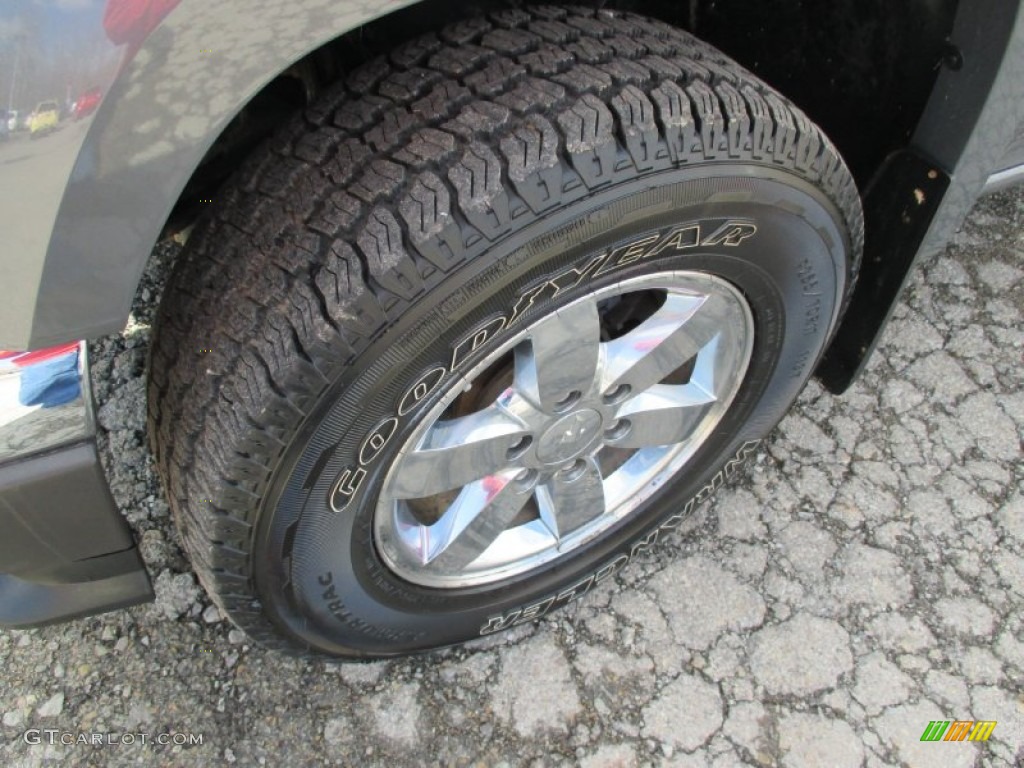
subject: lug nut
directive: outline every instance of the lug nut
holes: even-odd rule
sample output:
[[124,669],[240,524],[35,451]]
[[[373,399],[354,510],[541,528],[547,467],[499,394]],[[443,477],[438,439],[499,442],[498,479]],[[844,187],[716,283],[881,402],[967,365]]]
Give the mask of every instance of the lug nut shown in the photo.
[[583,459],[578,459],[563,467],[559,472],[564,482],[572,482],[578,479],[586,472],[587,464]]
[[536,484],[539,478],[539,473],[533,469],[524,469],[516,475],[513,481],[516,485],[518,490],[524,492],[533,488]]
[[604,441],[608,443],[613,443],[624,438],[631,431],[632,425],[628,419],[618,419],[608,429],[604,431]]
[[561,412],[569,409],[579,401],[581,397],[581,394],[577,389],[570,392],[563,398],[555,403],[553,407],[556,412]]
[[515,461],[523,456],[533,443],[533,437],[530,435],[523,435],[516,440],[509,448],[507,454],[508,461]]
[[631,386],[627,384],[620,384],[602,397],[604,404],[613,405],[621,402],[629,396],[632,390]]

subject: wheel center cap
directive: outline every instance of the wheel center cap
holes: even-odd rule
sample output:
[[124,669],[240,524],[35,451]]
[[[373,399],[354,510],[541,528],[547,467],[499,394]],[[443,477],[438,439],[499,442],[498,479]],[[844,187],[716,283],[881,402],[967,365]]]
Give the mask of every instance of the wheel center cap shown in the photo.
[[548,427],[540,438],[537,449],[537,458],[546,464],[560,464],[576,457],[592,445],[602,426],[602,418],[595,409],[581,409],[560,418]]

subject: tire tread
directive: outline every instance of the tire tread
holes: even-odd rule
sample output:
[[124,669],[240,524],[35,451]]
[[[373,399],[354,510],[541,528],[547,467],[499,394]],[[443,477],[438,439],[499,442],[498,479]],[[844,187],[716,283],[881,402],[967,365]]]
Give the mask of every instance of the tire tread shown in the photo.
[[263,610],[250,568],[258,502],[290,437],[325,389],[419,295],[518,225],[511,211],[540,213],[636,173],[730,159],[782,169],[821,187],[845,220],[851,245],[847,299],[856,277],[863,236],[858,192],[835,147],[799,109],[725,56],[679,29],[635,14],[541,5],[478,16],[404,43],[353,71],[247,160],[195,232],[177,265],[160,309],[151,355],[148,397],[151,444],[176,522],[199,579],[222,610],[257,641],[283,651],[309,652]]

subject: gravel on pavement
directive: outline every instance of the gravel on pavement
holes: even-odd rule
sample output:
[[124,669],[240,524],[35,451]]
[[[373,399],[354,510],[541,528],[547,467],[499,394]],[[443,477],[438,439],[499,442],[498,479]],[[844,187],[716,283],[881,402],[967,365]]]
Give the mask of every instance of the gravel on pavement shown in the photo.
[[[358,664],[297,661],[253,646],[221,617],[198,586],[179,547],[147,450],[144,376],[149,327],[175,246],[156,249],[125,332],[91,345],[102,449],[116,499],[138,535],[158,595],[154,604],[37,630],[0,632],[0,765],[190,766],[449,765],[716,766],[959,766],[1024,764],[1024,471],[1021,442],[1024,426],[1024,191],[983,199],[947,250],[918,271],[865,375],[846,395],[834,398],[813,381],[749,467],[698,514],[690,531],[667,538],[570,609],[467,647],[403,660]],[[985,743],[919,741],[933,720],[995,720],[998,725]],[[71,743],[106,733],[115,744]],[[197,736],[202,744],[173,744]]]

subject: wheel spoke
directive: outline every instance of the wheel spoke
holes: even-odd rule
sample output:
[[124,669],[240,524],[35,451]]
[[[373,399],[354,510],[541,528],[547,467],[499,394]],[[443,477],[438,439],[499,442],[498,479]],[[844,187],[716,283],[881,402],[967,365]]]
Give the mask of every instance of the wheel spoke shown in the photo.
[[600,323],[596,303],[591,300],[584,300],[560,309],[532,328],[528,340],[517,347],[515,357],[515,384],[518,391],[537,406],[549,412],[574,391],[583,395],[592,389],[597,369],[600,346]]
[[729,316],[729,308],[724,298],[716,295],[669,294],[664,305],[639,326],[627,334],[604,344],[604,367],[602,388],[606,393],[627,384],[635,394],[656,384],[693,357],[721,331],[721,325]]
[[556,539],[561,539],[583,525],[602,515],[605,510],[605,502],[603,481],[598,464],[594,458],[583,459],[585,467],[577,474],[555,473],[548,482],[538,488],[537,498],[541,519]]
[[701,420],[707,411],[707,406],[715,402],[715,398],[693,383],[684,385],[657,385],[624,403],[616,414],[629,422],[629,428],[624,436],[609,443],[615,447],[635,449],[679,443],[686,439]]
[[624,402],[616,412],[616,419],[625,419],[629,426],[624,435],[610,443],[617,448],[639,448],[674,444],[686,440],[707,412],[709,406],[717,400],[715,369],[721,337],[720,333],[699,351],[689,383],[682,385],[655,385]]
[[427,434],[421,446],[399,458],[391,490],[393,497],[399,499],[423,498],[462,486],[489,475],[493,475],[509,466],[508,454],[511,447],[529,432],[527,428],[501,408],[494,405],[479,412],[458,418],[436,423]]
[[384,563],[402,579],[429,588],[454,589],[499,583],[558,566],[569,552],[609,535],[653,492],[684,470],[739,394],[755,346],[753,316],[742,292],[722,279],[699,272],[671,271],[621,280],[561,309],[553,308],[497,346],[464,378],[450,383],[422,422],[411,426],[384,477],[373,518],[375,545]]
[[512,470],[489,476],[465,486],[444,515],[434,525],[422,527],[420,534],[421,555],[427,571],[451,573],[467,566],[483,553],[508,526],[530,497],[533,490],[513,480],[520,470]]

